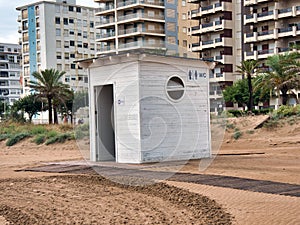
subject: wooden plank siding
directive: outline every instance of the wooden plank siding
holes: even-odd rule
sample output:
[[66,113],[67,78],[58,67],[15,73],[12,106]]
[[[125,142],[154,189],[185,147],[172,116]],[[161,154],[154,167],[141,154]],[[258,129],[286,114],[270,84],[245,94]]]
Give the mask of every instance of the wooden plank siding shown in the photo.
[[[209,85],[208,80],[209,68],[207,64],[199,60],[190,60],[190,59],[142,54],[138,54],[117,55],[109,57],[103,57],[95,60],[89,65],[90,73],[90,127],[91,159],[93,161],[102,160],[100,155],[98,159],[95,155],[99,152],[96,142],[97,138],[96,125],[95,125],[97,106],[95,103],[96,96],[94,90],[100,90],[101,85],[113,84],[114,88],[114,113],[115,133],[116,161],[122,163],[132,163],[155,162],[167,160],[182,160],[194,158],[211,157],[210,142],[209,107],[208,89]],[[184,86],[184,95],[182,99],[178,101],[173,101],[167,94],[166,86],[169,78],[173,76],[178,76],[183,80]],[[207,74],[207,78],[190,79],[189,74],[189,70]]]

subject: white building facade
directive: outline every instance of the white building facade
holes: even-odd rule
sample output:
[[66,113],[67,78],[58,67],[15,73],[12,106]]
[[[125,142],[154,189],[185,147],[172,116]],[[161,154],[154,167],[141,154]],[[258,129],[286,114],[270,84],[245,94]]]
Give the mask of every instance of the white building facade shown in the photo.
[[21,12],[17,20],[20,24],[19,29],[19,33],[21,33],[20,43],[22,44],[22,67],[24,94],[28,94],[29,90],[29,80],[33,79],[32,72],[53,68],[66,72],[64,79],[65,83],[69,84],[74,91],[78,91],[87,90],[88,84],[87,71],[79,67],[74,61],[78,59],[89,58],[94,57],[97,51],[97,45],[95,41],[98,35],[96,27],[99,23],[94,16],[95,12],[95,8],[76,5],[76,0],[58,0],[54,1],[40,1],[30,4],[18,7],[17,10]]
[[21,67],[20,63],[21,49],[19,45],[17,44],[0,43],[0,99],[10,105],[14,105],[12,104],[19,99],[22,93],[22,86],[20,81],[21,75]]

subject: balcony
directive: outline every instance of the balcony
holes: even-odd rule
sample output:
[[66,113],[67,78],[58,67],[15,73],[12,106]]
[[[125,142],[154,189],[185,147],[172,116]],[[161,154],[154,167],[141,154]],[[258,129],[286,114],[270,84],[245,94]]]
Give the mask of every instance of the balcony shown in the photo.
[[18,15],[17,22],[21,22],[22,20],[22,19],[21,15]]
[[108,32],[110,33],[101,34],[97,36],[97,40],[95,41],[103,41],[105,39],[113,39],[115,36],[115,32]]
[[[233,74],[232,72],[221,72],[219,67],[219,70],[217,70],[212,74],[210,76],[209,82],[215,82],[230,81],[234,81],[236,78]],[[215,91],[211,91],[210,94],[211,95],[210,97],[214,96],[218,96],[222,95],[222,91],[220,90],[213,90]]]
[[232,25],[232,21],[226,20],[218,20],[220,21],[215,21],[210,23],[202,24],[199,26],[192,27],[189,33],[189,35],[199,35],[203,33],[212,32],[219,30],[222,30],[226,28],[230,28],[234,25]]
[[232,38],[228,38],[222,37],[224,38],[217,38],[213,40],[201,41],[199,42],[201,43],[196,43],[192,44],[191,51],[193,52],[202,51],[204,49],[214,48],[226,46],[231,46],[233,43]]
[[142,13],[134,13],[132,14],[121,16],[118,17],[118,23],[122,23],[134,20],[147,20],[159,22],[164,22],[164,16],[162,15],[158,15],[150,16],[146,14]]
[[249,52],[245,52],[245,60],[253,60],[264,59],[268,58],[268,57],[278,53],[278,48],[273,49],[257,50]]
[[244,16],[244,25],[245,25],[249,23],[256,23],[262,21],[271,20],[275,20],[290,17],[295,17],[300,15],[300,6],[292,6],[292,7],[281,9],[275,10],[275,9],[270,11],[261,13],[257,13],[249,14]]
[[229,64],[233,62],[234,60],[233,61],[233,56],[231,55],[216,55],[218,56],[214,56],[214,61],[217,61],[223,64],[229,63],[227,64]]
[[290,36],[296,36],[300,35],[300,23],[294,26],[290,27],[282,28],[271,30],[266,31],[249,33],[245,34],[245,42],[248,43],[261,41],[268,40],[273,40]]
[[104,18],[101,19],[99,24],[96,25],[96,27],[97,29],[105,27],[114,26],[115,24],[115,19],[116,18],[112,17],[108,19]]
[[271,1],[269,2],[274,2],[271,0],[245,0],[244,2],[244,6],[257,5],[255,4]]
[[104,54],[112,52],[115,52],[116,50],[115,46],[110,47],[112,46],[104,46],[102,47],[101,47],[99,52],[96,53],[99,54]]
[[119,46],[118,50],[121,51],[133,49],[143,48],[152,49],[161,49],[165,48],[165,44],[161,43],[160,44],[156,43],[149,42],[145,41],[134,41],[129,43],[119,44]]
[[117,6],[118,8],[122,8],[125,7],[123,8],[131,7],[137,5],[148,5],[152,7],[164,8],[164,2],[162,1],[157,1],[141,0],[128,0],[124,2],[118,2]]
[[155,30],[151,30],[144,28],[129,28],[131,29],[127,29],[119,30],[118,33],[119,36],[127,36],[140,34],[144,33],[142,34],[158,35],[161,36],[165,36],[164,30],[162,29]]
[[189,14],[190,19],[198,19],[202,17],[203,16],[210,14],[215,14],[216,12],[225,11],[232,11],[232,3],[226,2],[222,2],[220,3],[216,3],[212,5],[201,7],[198,9],[190,11]]
[[103,15],[105,14],[114,12],[115,6],[114,8],[114,4],[109,4],[111,5],[106,5],[103,7],[97,8],[95,11],[95,15],[98,16]]

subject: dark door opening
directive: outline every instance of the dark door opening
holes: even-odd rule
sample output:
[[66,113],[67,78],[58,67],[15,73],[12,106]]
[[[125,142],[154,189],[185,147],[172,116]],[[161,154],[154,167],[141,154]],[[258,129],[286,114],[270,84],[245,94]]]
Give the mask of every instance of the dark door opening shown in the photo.
[[106,85],[99,87],[97,87],[98,91],[97,90],[98,95],[97,102],[97,135],[97,157],[96,155],[97,161],[116,161],[115,148],[115,143],[114,120],[114,110],[113,85]]

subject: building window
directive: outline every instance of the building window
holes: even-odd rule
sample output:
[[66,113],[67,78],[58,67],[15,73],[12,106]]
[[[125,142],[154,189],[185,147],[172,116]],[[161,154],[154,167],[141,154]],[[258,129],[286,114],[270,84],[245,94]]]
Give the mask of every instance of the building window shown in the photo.
[[167,30],[170,31],[175,32],[176,30],[176,28],[175,23],[171,22],[167,22]]
[[61,52],[57,52],[56,55],[57,60],[58,59],[62,59]]
[[167,36],[167,40],[168,44],[176,44],[176,38],[173,36],[169,36],[168,38]]
[[68,29],[64,29],[64,37],[68,37],[69,35],[69,30]]
[[172,76],[168,81],[166,87],[167,95],[171,100],[175,101],[179,101],[184,96],[185,88],[183,80],[180,77],[176,76]]
[[187,47],[187,41],[185,40],[183,40],[183,47]]
[[175,14],[176,14],[174,9],[167,9],[167,17],[171,18],[175,18]]
[[74,30],[70,30],[69,33],[70,35],[74,35],[75,34]]
[[83,27],[87,27],[87,20],[83,20]]
[[56,29],[56,36],[61,36],[61,29],[57,28]]
[[73,6],[69,6],[69,11],[72,12],[74,11],[74,7]]
[[56,48],[61,48],[61,41],[60,40],[56,40]]
[[82,36],[82,31],[80,30],[79,29],[77,34],[78,36]]
[[86,48],[88,48],[88,43],[83,43],[83,47]]
[[64,25],[68,25],[68,18],[64,18],[63,21]]
[[77,19],[77,26],[80,27],[82,26],[82,22],[81,19]]
[[71,53],[70,56],[70,58],[75,58],[75,54],[73,53]]
[[76,64],[71,63],[73,64],[71,64],[71,69],[76,69]]
[[69,41],[64,41],[64,48],[69,48]]
[[187,19],[186,14],[187,13],[183,13],[182,15],[182,19],[185,20]]
[[67,59],[71,58],[69,57],[69,53],[65,53],[65,54],[64,58]]
[[77,47],[81,47],[82,49],[82,42],[80,41],[78,41]]
[[62,71],[62,64],[57,64],[57,69],[58,71]]
[[81,8],[79,7],[77,7],[76,10],[77,13],[81,13]]
[[87,31],[83,31],[83,38],[87,38]]
[[183,33],[187,33],[187,28],[185,27],[183,27],[182,30]]
[[155,16],[155,12],[153,11],[148,11],[148,16],[150,17],[154,17]]
[[71,40],[70,42],[70,46],[75,46],[75,42]]
[[90,22],[90,27],[93,28],[94,28],[94,22]]
[[55,22],[56,24],[60,24],[60,17],[55,17]]
[[70,18],[69,21],[70,24],[74,24],[74,19],[72,18]]
[[186,0],[182,0],[182,6],[186,6]]

